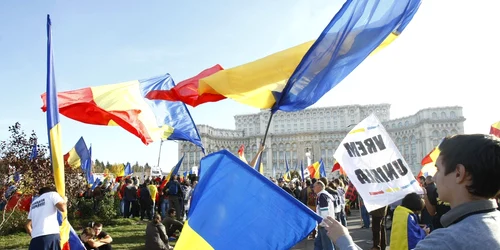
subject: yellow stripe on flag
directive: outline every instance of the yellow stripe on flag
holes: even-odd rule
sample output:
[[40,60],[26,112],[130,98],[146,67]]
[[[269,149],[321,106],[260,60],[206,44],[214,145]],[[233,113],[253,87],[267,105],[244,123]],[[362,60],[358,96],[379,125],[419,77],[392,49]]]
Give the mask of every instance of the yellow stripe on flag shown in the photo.
[[310,41],[299,45],[276,53],[252,62],[218,72],[215,74],[200,80],[198,89],[199,94],[206,93],[220,94],[239,102],[245,104],[258,108],[269,108],[273,106],[276,101],[271,91],[276,91],[281,92],[289,78],[293,73],[305,54],[315,41]]
[[[194,250],[192,249],[201,250],[214,250],[214,248],[204,239],[195,231],[189,226],[189,221],[186,221],[183,227],[182,232],[177,242],[176,243],[175,250]],[[223,237],[222,234],[221,237]]]
[[370,56],[371,56],[377,53],[381,50],[383,49],[392,43],[398,36],[397,34],[393,33],[391,33],[375,50],[371,52]]

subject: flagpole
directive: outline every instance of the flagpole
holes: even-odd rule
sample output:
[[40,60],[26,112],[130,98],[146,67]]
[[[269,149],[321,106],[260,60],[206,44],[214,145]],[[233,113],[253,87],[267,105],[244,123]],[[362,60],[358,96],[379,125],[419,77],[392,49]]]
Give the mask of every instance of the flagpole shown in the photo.
[[[265,145],[265,144],[269,130],[270,126],[274,113],[271,109],[270,114],[270,116],[268,121],[265,133],[262,141],[261,142],[261,147],[264,147]],[[258,158],[258,161],[256,162],[260,162],[262,165],[262,153],[264,152],[261,152]]]
[[159,150],[158,160],[157,167],[159,168],[160,166],[161,152],[163,141],[164,140],[161,140]]

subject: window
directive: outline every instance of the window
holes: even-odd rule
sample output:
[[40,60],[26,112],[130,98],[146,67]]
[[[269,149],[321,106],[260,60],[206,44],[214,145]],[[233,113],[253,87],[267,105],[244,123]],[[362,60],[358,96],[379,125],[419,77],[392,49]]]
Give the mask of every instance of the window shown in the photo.
[[441,112],[441,117],[442,119],[446,118],[446,113],[445,112]]
[[451,111],[450,114],[451,119],[452,118],[456,118],[456,115],[454,111]]
[[437,114],[438,113],[434,112],[432,114],[432,119],[437,119],[438,117],[437,118]]

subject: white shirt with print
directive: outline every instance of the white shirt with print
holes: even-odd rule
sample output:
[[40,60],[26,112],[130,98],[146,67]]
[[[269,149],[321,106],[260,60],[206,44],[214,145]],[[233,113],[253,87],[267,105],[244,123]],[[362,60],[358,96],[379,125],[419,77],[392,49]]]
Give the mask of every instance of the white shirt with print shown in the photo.
[[57,213],[58,209],[55,205],[64,199],[56,192],[47,192],[38,197],[34,200],[32,202],[28,216],[28,219],[32,221],[32,232],[31,237],[33,238],[46,235],[55,234],[59,234],[60,230],[59,223],[57,219]]

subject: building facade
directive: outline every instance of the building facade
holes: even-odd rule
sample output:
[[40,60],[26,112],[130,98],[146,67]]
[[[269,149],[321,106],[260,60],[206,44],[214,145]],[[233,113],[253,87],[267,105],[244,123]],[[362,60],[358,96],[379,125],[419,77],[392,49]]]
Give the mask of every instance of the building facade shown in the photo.
[[[430,108],[424,109],[410,116],[390,120],[390,104],[377,104],[375,105],[355,105],[313,108],[295,112],[277,112],[273,117],[269,130],[262,159],[266,176],[273,176],[273,167],[276,176],[285,172],[285,157],[291,169],[300,168],[300,161],[307,165],[306,152],[309,152],[313,162],[322,159],[325,164],[326,171],[330,172],[334,162],[333,154],[351,128],[372,113],[376,115],[389,133],[414,174],[419,173],[421,159],[432,150],[444,136],[464,133],[464,120],[462,110],[460,106]],[[240,146],[244,144],[246,159],[250,162],[255,155],[264,136],[270,115],[269,111],[262,111],[258,113],[235,116],[235,130],[219,129],[204,125],[197,125],[203,143],[208,154],[225,148],[236,155]],[[182,169],[185,171],[199,164],[202,154],[199,149],[189,142],[180,142],[178,148],[179,158],[185,153]]]

